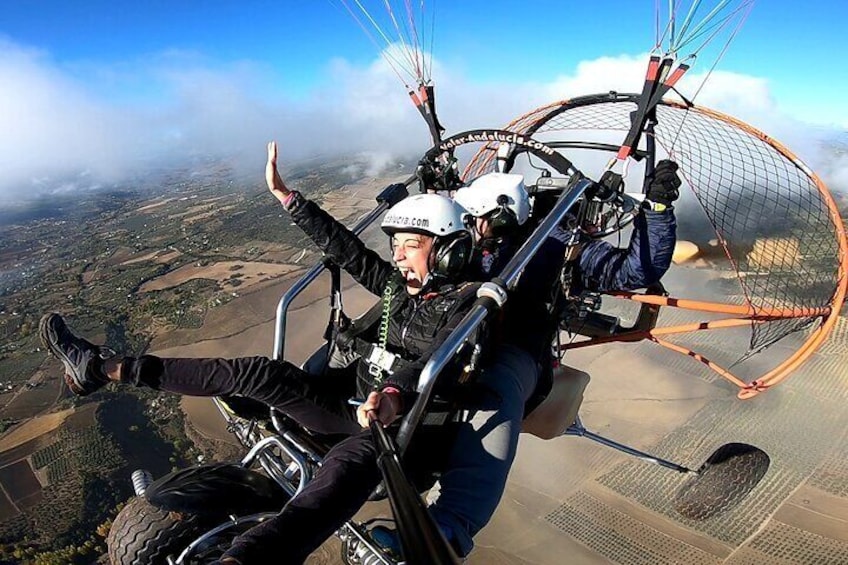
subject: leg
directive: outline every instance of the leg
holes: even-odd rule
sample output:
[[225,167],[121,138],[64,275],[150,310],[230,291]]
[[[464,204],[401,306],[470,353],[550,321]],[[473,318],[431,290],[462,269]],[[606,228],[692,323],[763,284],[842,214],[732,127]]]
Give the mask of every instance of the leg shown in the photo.
[[293,396],[308,396],[310,391],[308,375],[290,363],[261,357],[226,359],[204,358],[160,358],[149,354],[137,358],[125,357],[119,362],[120,382],[191,396],[243,396],[272,405],[281,400]]
[[41,318],[40,335],[46,347],[63,362],[66,382],[71,391],[79,395],[92,394],[111,380],[191,396],[241,396],[262,402],[282,410],[303,425],[317,432],[327,434],[351,434],[360,429],[353,420],[353,412],[345,402],[355,391],[355,376],[352,372],[332,379],[311,376],[290,363],[258,357],[235,359],[165,359],[151,356],[115,358],[113,353],[76,335],[69,329],[60,315],[53,313]]
[[373,443],[370,430],[365,429],[336,445],[327,455],[322,466],[313,479],[298,496],[292,499],[278,515],[252,528],[235,540],[224,556],[235,558],[244,565],[268,562],[268,555],[274,555],[273,563],[286,564],[300,564],[330,536],[359,510],[379,482],[381,477],[376,461],[376,447]]
[[509,470],[515,457],[525,403],[534,390],[539,371],[536,361],[527,353],[515,347],[505,347],[498,353],[492,365],[481,374],[480,381],[489,393],[469,424],[461,429],[453,446],[446,470],[439,480],[440,490],[438,499],[429,507],[436,520],[461,553],[468,554],[473,546],[473,538],[488,522],[495,511],[502,496]]
[[347,434],[356,432],[359,428],[353,420],[352,411],[346,402],[354,392],[354,378],[352,374],[336,379],[328,379],[310,375],[289,362],[277,361],[262,357],[230,359],[173,359],[144,356],[138,358],[124,358],[121,363],[120,381],[190,396],[242,396],[274,406],[311,430],[325,434]]

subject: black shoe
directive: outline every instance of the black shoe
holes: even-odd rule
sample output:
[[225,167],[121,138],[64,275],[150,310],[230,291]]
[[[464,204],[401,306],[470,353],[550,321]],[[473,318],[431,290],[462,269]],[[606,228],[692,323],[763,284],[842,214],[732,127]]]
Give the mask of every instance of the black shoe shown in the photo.
[[114,356],[115,352],[107,347],[97,346],[84,339],[73,334],[59,314],[55,313],[49,313],[41,318],[39,330],[41,341],[53,355],[63,362],[65,371],[64,378],[66,383],[71,391],[78,396],[85,396],[97,390],[110,381],[104,369],[103,361]]

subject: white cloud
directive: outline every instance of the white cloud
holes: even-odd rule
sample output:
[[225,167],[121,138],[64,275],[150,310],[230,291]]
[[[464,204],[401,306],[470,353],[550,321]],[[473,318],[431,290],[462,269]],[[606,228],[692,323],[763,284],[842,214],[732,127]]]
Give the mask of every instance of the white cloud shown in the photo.
[[0,166],[5,184],[17,184],[25,190],[26,179],[48,174],[52,171],[66,169],[82,170],[91,169],[93,173],[106,177],[118,173],[118,169],[110,164],[119,162],[127,157],[127,148],[116,142],[124,120],[122,115],[103,105],[97,104],[81,85],[51,65],[45,54],[0,43],[0,81],[4,86],[0,91],[0,127],[4,133],[0,141]]
[[[0,202],[39,190],[55,190],[63,178],[85,172],[92,183],[107,183],[140,174],[153,163],[177,160],[190,155],[212,153],[238,156],[260,178],[266,140],[279,139],[284,160],[340,152],[372,154],[376,165],[391,162],[387,155],[422,151],[430,144],[427,127],[407,98],[397,77],[380,58],[363,68],[340,59],[328,63],[324,80],[305,97],[290,98],[275,84],[281,70],[268,69],[246,61],[223,67],[192,53],[166,53],[145,60],[104,67],[61,67],[46,53],[0,40],[0,128],[5,133],[0,140]],[[480,83],[469,80],[464,74],[434,61],[439,115],[449,134],[471,128],[501,126],[516,116],[554,100],[612,90],[631,92],[640,90],[645,68],[645,55],[625,55],[580,62],[573,72],[539,84]],[[771,95],[766,79],[723,72],[714,72],[696,101],[748,121],[793,148],[815,168],[815,158],[803,153],[831,132],[809,127],[786,116]],[[680,86],[689,95],[704,77],[692,74]],[[846,176],[838,167],[830,176],[841,180]]]
[[613,91],[627,93],[640,91],[644,79],[647,58],[647,54],[634,56],[624,55],[613,57],[601,57],[595,60],[579,62],[573,75],[561,75],[545,88],[548,98],[552,101],[558,99],[568,98],[588,94],[602,93]]
[[825,159],[814,169],[831,190],[837,190],[848,195],[848,150],[840,155],[830,155],[829,158]]

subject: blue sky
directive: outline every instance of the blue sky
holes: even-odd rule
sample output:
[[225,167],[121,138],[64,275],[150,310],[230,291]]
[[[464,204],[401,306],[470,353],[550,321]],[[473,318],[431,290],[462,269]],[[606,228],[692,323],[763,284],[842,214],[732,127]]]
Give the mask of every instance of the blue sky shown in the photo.
[[[105,175],[126,167],[128,155],[143,156],[142,142],[179,151],[196,142],[254,143],[254,138],[281,137],[304,152],[327,148],[326,139],[347,140],[351,132],[367,127],[368,134],[354,137],[364,150],[378,151],[399,128],[424,142],[421,125],[409,126],[416,117],[399,81],[381,67],[379,51],[337,0],[139,1],[4,0],[0,24],[0,126],[8,137],[0,145],[0,169],[10,167],[19,186],[33,176],[28,158],[41,143],[65,147],[55,166],[93,168]],[[654,0],[533,0],[519,2],[443,1],[426,3],[426,16],[435,17],[434,48],[440,111],[448,130],[492,124],[473,120],[494,120],[498,125],[546,100],[596,92],[609,86],[621,90],[638,91],[646,53],[654,43]],[[698,102],[753,121],[760,129],[785,131],[788,123],[838,131],[848,129],[848,107],[842,99],[848,88],[848,69],[843,56],[848,5],[844,0],[760,0],[716,68],[727,76],[709,79],[717,85]],[[598,82],[587,76],[623,68],[599,63],[607,57],[639,69],[635,75],[622,71],[621,83]],[[721,44],[705,52],[692,73],[708,71]],[[385,22],[383,2],[363,1]],[[105,154],[114,167],[97,163],[93,153]],[[720,0],[703,0],[703,14]],[[428,18],[421,31],[430,42]]]

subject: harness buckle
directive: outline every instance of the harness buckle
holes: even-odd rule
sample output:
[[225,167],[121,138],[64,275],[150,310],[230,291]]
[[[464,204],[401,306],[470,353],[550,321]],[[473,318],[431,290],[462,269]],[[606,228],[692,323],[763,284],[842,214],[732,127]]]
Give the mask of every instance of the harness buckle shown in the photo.
[[[393,373],[392,369],[398,356],[377,345],[373,345],[367,359],[370,367],[376,367],[378,371],[381,370],[389,374]],[[369,367],[369,373],[371,370]]]

